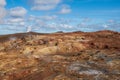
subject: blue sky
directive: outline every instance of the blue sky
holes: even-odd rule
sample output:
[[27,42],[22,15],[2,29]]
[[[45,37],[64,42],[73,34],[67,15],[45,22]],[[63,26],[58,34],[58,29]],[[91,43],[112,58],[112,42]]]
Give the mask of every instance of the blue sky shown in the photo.
[[101,30],[111,30],[120,32],[120,0],[0,0],[0,35],[5,34],[9,34],[16,33],[33,31],[38,32],[46,33],[60,31],[68,32],[75,31],[82,31],[89,32]]

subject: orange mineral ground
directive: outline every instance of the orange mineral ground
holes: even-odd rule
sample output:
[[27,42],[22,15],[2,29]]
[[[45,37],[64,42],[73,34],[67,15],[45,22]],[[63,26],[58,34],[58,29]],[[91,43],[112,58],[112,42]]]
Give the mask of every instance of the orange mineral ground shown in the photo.
[[1,35],[0,38],[0,80],[120,80],[120,33],[106,30],[102,31],[92,32],[79,32],[81,31],[76,32],[72,32],[68,33],[60,32],[48,34],[42,33],[28,32],[30,33],[22,33],[6,35]]

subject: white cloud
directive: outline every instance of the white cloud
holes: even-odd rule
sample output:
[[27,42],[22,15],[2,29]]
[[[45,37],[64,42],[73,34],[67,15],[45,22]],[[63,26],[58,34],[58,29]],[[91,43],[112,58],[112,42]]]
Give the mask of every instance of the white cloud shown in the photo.
[[24,26],[25,26],[25,22],[23,21],[24,22],[20,22],[19,25]]
[[25,8],[21,7],[14,7],[16,8],[11,8],[9,14],[11,15],[9,16],[16,17],[24,17],[26,15],[27,11]]
[[45,26],[46,24],[47,23],[42,20],[36,20],[36,24],[39,24],[41,26]]
[[12,18],[8,19],[8,22],[12,23],[16,23],[23,22],[25,20],[22,18]]
[[[42,29],[47,29],[54,30],[52,29],[57,30],[62,30],[67,29],[65,30],[69,29],[68,30],[73,28],[74,27],[68,24],[70,23],[62,23],[59,19],[58,17],[59,16],[54,15],[50,15],[40,16],[35,16],[31,15],[28,20],[29,22],[30,20],[30,26],[31,24],[34,28],[33,29],[35,29],[37,27],[38,27]],[[58,20],[60,21],[58,22],[57,23]],[[63,21],[63,20],[62,19],[62,21]],[[35,27],[35,26],[36,26],[36,27]]]
[[74,28],[70,25],[66,24],[60,24],[59,26],[62,28],[69,29]]
[[3,22],[3,19],[5,17],[6,13],[6,9],[4,8],[6,4],[6,1],[4,0],[0,0],[0,24],[3,24],[4,20]]
[[[69,23],[64,23],[62,22],[64,19],[61,21],[60,21],[58,16],[54,15],[49,15],[41,16],[37,16],[31,15],[28,20],[29,23],[30,21],[30,26],[31,24],[33,28],[31,29],[36,30],[41,29],[45,30],[43,29],[52,30],[69,30],[73,29],[73,25],[72,27]],[[60,22],[57,22],[58,21]],[[68,22],[69,22],[69,21],[68,20]]]
[[35,30],[39,28],[44,28],[42,29],[47,28],[51,29],[51,26],[47,25],[50,23],[53,22],[57,19],[57,16],[56,15],[52,15],[38,16],[30,15],[27,21],[28,23],[29,21],[29,25],[33,25],[31,26],[35,28],[32,28]]
[[[40,29],[43,30],[45,29],[50,30],[69,30],[73,29],[73,25],[72,27],[69,23],[63,23],[60,21],[59,20],[58,16],[54,15],[49,15],[41,16],[37,16],[31,15],[28,19],[27,23],[28,21],[29,24],[27,25],[33,25],[31,26],[34,32],[34,30],[37,31]],[[63,21],[63,20],[62,19],[62,21]],[[60,22],[57,22],[58,21]]]
[[57,18],[57,16],[55,15],[48,16],[50,15],[46,16],[41,16],[40,18],[44,20],[53,20]]
[[35,20],[36,16],[32,15],[31,14],[28,18],[28,21],[31,21]]
[[6,14],[6,12],[5,8],[1,7],[0,8],[0,19],[4,18]]
[[32,10],[49,10],[54,9],[55,6],[53,5],[45,5],[47,6],[41,5],[37,5],[33,7],[32,6]]
[[58,16],[54,15],[50,15],[38,16],[30,15],[27,20],[30,21],[37,22],[35,21],[39,21],[42,22],[40,21],[45,22],[47,21],[47,22],[56,20]]
[[104,29],[105,28],[106,28],[110,27],[106,24],[103,24]]
[[34,6],[30,9],[35,10],[51,10],[55,8],[56,8],[56,6],[62,1],[60,0],[34,0]]
[[25,16],[27,12],[27,10],[25,8],[21,7],[13,7],[15,8],[11,8],[8,13],[9,15],[8,19],[7,17],[6,20],[6,24],[8,25],[10,25],[17,26],[15,25],[20,26],[25,26],[25,22],[26,24],[25,20]]
[[59,0],[34,0],[34,3],[37,4],[57,4],[61,1]]
[[83,23],[81,22],[80,24],[76,25],[77,29],[78,30],[91,32],[92,31],[105,30],[109,30],[120,31],[120,27],[118,26],[120,26],[120,22],[118,20],[110,19],[112,20],[108,20],[104,22],[99,23],[101,22],[97,23],[93,23],[95,22],[89,24],[87,21],[87,23]]
[[4,0],[0,0],[0,6],[5,6],[6,5],[6,1]]
[[20,26],[26,26],[26,22],[24,18],[19,18],[21,17],[17,18],[10,18],[6,19],[4,24],[10,26],[14,27],[15,26],[19,27]]
[[62,14],[67,14],[71,12],[72,11],[70,7],[71,6],[65,5],[63,5],[59,13]]
[[53,29],[61,30],[68,29],[72,29],[74,27],[68,24],[63,24],[51,23],[52,24],[47,24],[47,27]]

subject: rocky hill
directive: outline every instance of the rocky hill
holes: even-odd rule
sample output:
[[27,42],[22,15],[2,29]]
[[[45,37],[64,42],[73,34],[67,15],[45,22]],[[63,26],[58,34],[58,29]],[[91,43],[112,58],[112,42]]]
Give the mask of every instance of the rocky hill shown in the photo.
[[21,33],[8,35],[4,35],[0,36],[0,80],[119,80],[120,78],[120,33],[118,32],[109,31],[105,30],[107,31],[87,32],[79,32],[81,31],[76,32],[72,32],[68,33],[60,32],[48,34],[40,33],[28,32],[30,33]]

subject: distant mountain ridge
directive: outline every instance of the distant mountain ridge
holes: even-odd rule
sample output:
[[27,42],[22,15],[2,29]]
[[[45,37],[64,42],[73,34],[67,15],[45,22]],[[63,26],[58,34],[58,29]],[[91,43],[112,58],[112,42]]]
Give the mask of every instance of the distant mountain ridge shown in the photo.
[[[101,33],[104,34],[104,33],[116,33],[119,34],[120,32],[110,31],[110,30],[101,30],[101,31],[95,31],[95,32],[82,32],[82,31],[74,31],[74,32],[63,32],[63,31],[59,31],[54,33],[38,33],[38,32],[15,33],[15,34],[6,34],[6,35],[0,35],[0,42],[4,41],[9,40],[9,37],[23,38],[22,37],[25,37],[29,35],[53,35],[56,34],[57,35],[57,34],[69,34],[70,33],[71,34],[71,33],[94,33],[97,34],[97,33]],[[57,33],[57,34],[56,33]]]

